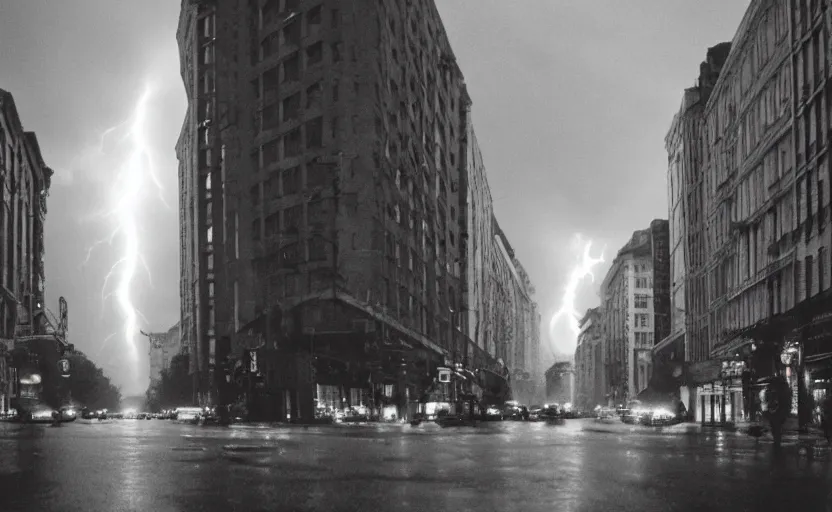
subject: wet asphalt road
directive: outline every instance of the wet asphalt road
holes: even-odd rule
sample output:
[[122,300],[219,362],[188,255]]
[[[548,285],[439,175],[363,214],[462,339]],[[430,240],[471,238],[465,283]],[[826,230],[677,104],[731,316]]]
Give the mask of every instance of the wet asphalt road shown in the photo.
[[777,455],[770,444],[731,434],[659,435],[652,433],[586,431],[592,422],[572,421],[563,426],[509,422],[485,424],[475,428],[452,428],[396,426],[285,428],[221,428],[186,426],[163,421],[124,421],[107,423],[72,423],[59,427],[0,424],[0,511],[289,511],[613,511],[672,511],[711,510],[752,511],[777,510],[826,511],[832,500],[832,456],[828,448],[803,450],[792,442]]

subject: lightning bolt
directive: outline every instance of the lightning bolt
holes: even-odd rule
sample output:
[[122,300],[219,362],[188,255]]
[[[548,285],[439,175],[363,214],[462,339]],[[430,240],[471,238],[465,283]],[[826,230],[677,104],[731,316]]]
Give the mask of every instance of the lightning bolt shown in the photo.
[[603,255],[605,248],[601,252],[600,256],[594,259],[591,255],[592,240],[584,242],[581,236],[577,235],[576,240],[578,245],[583,245],[583,249],[579,257],[579,261],[571,271],[562,295],[560,307],[553,315],[550,322],[550,336],[553,341],[557,340],[556,328],[561,321],[565,321],[574,335],[576,340],[580,330],[580,322],[581,315],[578,311],[575,304],[579,287],[583,280],[588,277],[594,282],[593,268],[604,261]]
[[[148,185],[152,185],[164,205],[169,207],[162,196],[163,188],[156,174],[148,134],[147,120],[149,103],[153,93],[152,87],[147,86],[136,102],[129,118],[103,132],[97,152],[100,157],[105,155],[105,144],[108,138],[123,131],[123,135],[116,140],[118,147],[124,148],[125,157],[119,161],[110,193],[111,202],[108,209],[96,215],[107,219],[115,226],[108,237],[97,241],[89,247],[82,267],[88,263],[95,248],[104,244],[111,246],[118,245],[119,256],[105,277],[101,292],[102,309],[109,298],[114,296],[123,322],[121,332],[133,368],[137,373],[138,352],[135,340],[139,329],[139,319],[146,320],[133,303],[134,280],[141,266],[145,271],[152,286],[151,272],[141,253],[141,242],[138,215],[143,205],[144,194]],[[106,293],[112,279],[116,281],[115,288],[111,293]],[[114,332],[104,340],[101,351],[109,339],[116,337]]]

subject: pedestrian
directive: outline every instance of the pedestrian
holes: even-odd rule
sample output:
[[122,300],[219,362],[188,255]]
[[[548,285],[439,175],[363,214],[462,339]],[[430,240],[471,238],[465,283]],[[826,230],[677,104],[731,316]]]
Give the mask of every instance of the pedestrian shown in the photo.
[[827,393],[827,395],[824,399],[821,406],[821,423],[824,435],[828,443],[832,445],[832,394]]
[[677,409],[677,415],[678,421],[683,422],[687,421],[687,410],[685,405],[683,401],[679,399]]
[[765,415],[771,428],[772,434],[774,439],[775,447],[779,447],[782,439],[782,428],[791,410],[791,390],[785,378],[781,376],[776,376],[769,384],[765,393],[765,399],[767,406],[767,410]]

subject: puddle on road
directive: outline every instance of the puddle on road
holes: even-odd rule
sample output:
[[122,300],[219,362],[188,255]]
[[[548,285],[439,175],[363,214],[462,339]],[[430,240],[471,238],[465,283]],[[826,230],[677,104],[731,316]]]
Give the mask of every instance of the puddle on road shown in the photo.
[[273,452],[281,450],[279,446],[269,445],[225,445],[221,447],[223,451],[228,452],[236,453],[240,452],[247,453],[254,453]]

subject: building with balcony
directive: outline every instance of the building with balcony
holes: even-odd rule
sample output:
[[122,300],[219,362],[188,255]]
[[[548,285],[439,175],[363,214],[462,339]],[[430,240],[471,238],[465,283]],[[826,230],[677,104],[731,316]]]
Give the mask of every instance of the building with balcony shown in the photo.
[[[0,89],[0,249],[0,358],[5,359],[0,366],[0,413],[8,411],[20,399],[19,386],[21,378],[25,381],[32,375],[37,375],[39,384],[30,398],[48,398],[54,402],[56,384],[60,379],[55,368],[47,368],[44,357],[40,357],[28,341],[39,335],[46,335],[49,322],[45,314],[44,241],[44,226],[47,209],[46,203],[53,171],[45,164],[35,133],[24,130],[12,94]],[[58,359],[59,344],[51,338],[50,349]]]
[[[437,367],[469,368],[487,364],[489,349],[470,339],[472,309],[469,292],[469,177],[469,157],[480,154],[470,146],[470,99],[434,2],[404,3],[320,0],[273,0],[234,4],[224,2],[183,0],[178,35],[182,72],[190,105],[177,148],[180,163],[183,342],[189,344],[199,403],[217,403],[237,394],[218,369],[232,361],[257,361],[241,385],[275,417],[306,418],[333,408],[395,409],[398,417],[411,413],[415,403],[435,388]],[[471,185],[477,198],[488,193],[483,179]],[[478,208],[479,218],[491,208],[487,199]],[[490,354],[509,351],[495,345]]]
[[601,296],[603,312],[603,338],[605,398],[611,404],[618,405],[634,398],[647,388],[652,374],[652,350],[656,339],[662,339],[669,333],[669,263],[668,220],[653,220],[649,228],[635,232],[630,240],[617,254],[601,286]]

